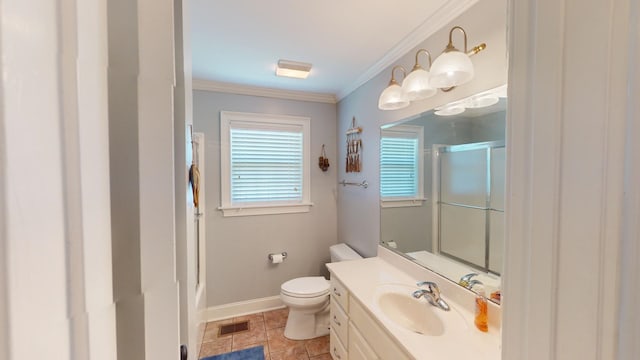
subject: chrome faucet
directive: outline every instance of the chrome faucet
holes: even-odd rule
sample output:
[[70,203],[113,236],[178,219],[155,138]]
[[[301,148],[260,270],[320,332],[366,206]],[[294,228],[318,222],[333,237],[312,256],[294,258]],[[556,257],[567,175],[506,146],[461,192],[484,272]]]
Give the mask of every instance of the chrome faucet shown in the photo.
[[[466,288],[468,288],[472,278],[478,275],[477,273],[470,273],[461,277],[458,283],[460,285]],[[478,280],[474,280],[472,281],[476,281]]]
[[449,311],[450,309],[447,303],[440,296],[440,291],[436,283],[427,281],[417,283],[417,287],[426,286],[428,289],[420,289],[413,292],[412,295],[414,298],[418,299],[423,296],[431,305],[438,307],[445,311]]

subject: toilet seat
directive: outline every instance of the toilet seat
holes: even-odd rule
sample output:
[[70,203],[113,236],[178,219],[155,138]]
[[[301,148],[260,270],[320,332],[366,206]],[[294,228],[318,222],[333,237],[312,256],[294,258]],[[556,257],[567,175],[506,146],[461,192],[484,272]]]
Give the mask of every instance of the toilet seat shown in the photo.
[[330,286],[328,281],[323,276],[316,276],[314,277],[303,277],[290,280],[281,285],[281,293],[288,296],[300,298],[312,298],[327,295],[329,292]]

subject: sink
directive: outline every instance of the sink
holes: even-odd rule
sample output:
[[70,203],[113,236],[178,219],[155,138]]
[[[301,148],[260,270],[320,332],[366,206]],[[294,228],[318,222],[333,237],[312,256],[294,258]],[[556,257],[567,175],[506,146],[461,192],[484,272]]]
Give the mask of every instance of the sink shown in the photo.
[[448,328],[461,326],[467,328],[463,318],[454,310],[448,312],[431,305],[425,299],[416,299],[412,297],[412,293],[419,288],[400,284],[384,284],[378,286],[374,294],[374,305],[386,319],[398,326],[414,333],[429,336],[442,336]]

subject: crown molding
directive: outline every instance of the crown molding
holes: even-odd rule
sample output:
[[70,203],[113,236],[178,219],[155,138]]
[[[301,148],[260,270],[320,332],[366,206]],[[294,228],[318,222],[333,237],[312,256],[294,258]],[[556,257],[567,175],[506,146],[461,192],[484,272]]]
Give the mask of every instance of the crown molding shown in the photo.
[[336,94],[338,102],[344,98],[361,86],[376,76],[385,69],[390,66],[437,31],[441,29],[468,9],[480,0],[460,0],[456,1],[448,1],[439,9],[428,18],[415,30],[408,35],[400,42],[352,83],[344,88]]
[[335,94],[285,90],[268,88],[228,83],[214,81],[194,78],[192,86],[193,90],[197,90],[217,92],[245,95],[265,97],[292,100],[335,104],[337,102]]

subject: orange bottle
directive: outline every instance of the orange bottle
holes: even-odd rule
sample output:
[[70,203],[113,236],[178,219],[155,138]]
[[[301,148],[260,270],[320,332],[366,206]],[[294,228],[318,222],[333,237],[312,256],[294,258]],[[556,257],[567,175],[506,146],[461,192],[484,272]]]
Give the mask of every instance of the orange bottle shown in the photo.
[[487,300],[485,296],[484,287],[479,286],[477,291],[477,295],[475,299],[475,324],[478,329],[483,332],[488,332],[488,307]]

